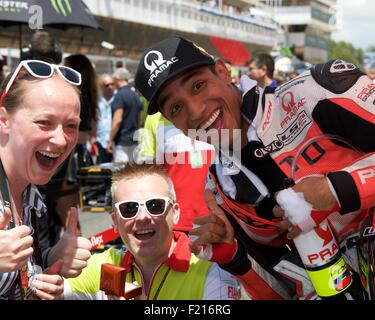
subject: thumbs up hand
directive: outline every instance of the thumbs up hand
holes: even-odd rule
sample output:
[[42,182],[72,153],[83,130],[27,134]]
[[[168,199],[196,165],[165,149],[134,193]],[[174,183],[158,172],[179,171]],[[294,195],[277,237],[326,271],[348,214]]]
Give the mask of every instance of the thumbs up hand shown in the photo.
[[204,196],[208,209],[210,210],[211,214],[207,216],[198,218],[194,220],[194,224],[199,226],[189,232],[189,236],[192,241],[190,244],[190,251],[202,259],[212,261],[221,264],[226,264],[230,262],[236,254],[238,246],[236,239],[234,237],[234,230],[222,209],[217,204],[211,190],[205,189]]
[[90,258],[91,254],[89,250],[91,248],[91,244],[88,239],[81,237],[77,237],[76,233],[78,220],[78,209],[73,207],[68,211],[67,224],[67,228],[63,236],[60,240],[51,250],[48,256],[48,265],[51,265],[59,259],[63,259],[63,263],[60,274],[66,278],[75,277],[79,275],[84,267],[86,267],[88,259]]
[[33,253],[33,239],[30,233],[30,229],[28,226],[22,225],[8,230],[4,230],[10,222],[11,216],[10,208],[4,207],[4,214],[0,216],[0,273],[3,273],[15,271],[21,268],[21,266],[25,265],[28,259]]

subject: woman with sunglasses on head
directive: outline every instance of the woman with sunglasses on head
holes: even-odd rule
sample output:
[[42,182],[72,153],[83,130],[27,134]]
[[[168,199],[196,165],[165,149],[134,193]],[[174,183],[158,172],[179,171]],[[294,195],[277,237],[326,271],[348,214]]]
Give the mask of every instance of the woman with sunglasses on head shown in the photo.
[[[77,88],[81,81],[80,74],[73,69],[36,60],[27,60],[21,62],[15,71],[6,78],[1,88],[0,107],[0,193],[1,197],[0,208],[0,299],[62,299],[63,281],[61,275],[72,276],[79,274],[90,256],[88,240],[76,237],[72,232],[77,221],[77,210],[72,208],[69,214],[70,227],[56,246],[47,251],[50,253],[42,258],[41,250],[38,244],[38,230],[35,218],[45,213],[46,208],[36,186],[47,183],[57,168],[68,156],[77,142],[80,119],[80,94]],[[51,266],[43,271],[47,265]]]
[[[123,297],[106,296],[105,292],[109,293],[121,291],[125,287],[113,287],[101,292],[101,272],[102,264],[108,263],[125,269],[126,274],[125,297],[143,300],[199,300],[203,299],[226,300],[235,300],[239,298],[237,283],[230,274],[219,268],[217,264],[199,259],[189,251],[190,240],[185,233],[173,231],[173,225],[178,222],[180,211],[172,182],[162,166],[146,164],[139,165],[131,164],[122,169],[113,176],[112,193],[114,206],[112,216],[115,229],[120,235],[128,250],[125,254],[113,247],[102,253],[93,255],[89,261],[88,265],[78,277],[69,279],[65,284],[64,299],[123,299]],[[127,291],[131,282],[136,287],[141,286],[143,290]],[[102,277],[102,287],[111,282]]]

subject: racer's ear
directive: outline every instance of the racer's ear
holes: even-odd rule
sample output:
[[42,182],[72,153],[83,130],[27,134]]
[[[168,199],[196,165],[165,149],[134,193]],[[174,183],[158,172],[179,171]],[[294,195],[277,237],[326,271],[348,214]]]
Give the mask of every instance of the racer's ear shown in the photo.
[[220,59],[216,61],[215,66],[216,73],[217,73],[219,77],[229,85],[232,83],[232,78],[230,73],[224,62]]

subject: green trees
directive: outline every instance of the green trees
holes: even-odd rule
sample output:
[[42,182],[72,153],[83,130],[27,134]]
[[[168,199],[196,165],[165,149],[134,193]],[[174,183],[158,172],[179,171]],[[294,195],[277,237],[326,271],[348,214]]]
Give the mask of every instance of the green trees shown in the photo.
[[337,42],[332,40],[330,42],[329,56],[329,60],[339,58],[352,63],[356,65],[361,68],[363,67],[363,50],[359,48],[355,48],[352,44],[347,42],[341,41]]

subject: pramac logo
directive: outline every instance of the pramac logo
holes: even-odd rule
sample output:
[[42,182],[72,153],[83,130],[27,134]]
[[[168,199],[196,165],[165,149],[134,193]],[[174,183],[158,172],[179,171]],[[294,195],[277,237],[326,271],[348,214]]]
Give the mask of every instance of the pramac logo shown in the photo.
[[[145,56],[144,61],[145,68],[150,71],[151,74],[160,66],[166,63],[166,60],[164,60],[163,56],[159,51],[153,50],[152,50]],[[151,55],[150,64],[148,60]]]
[[51,3],[55,11],[60,15],[63,14],[61,15],[67,16],[67,15],[72,13],[72,8],[69,0],[50,0]]
[[161,52],[154,50],[148,52],[144,59],[144,65],[146,69],[150,72],[150,77],[148,81],[149,86],[151,87],[153,83],[159,75],[160,74],[164,71],[168,69],[171,65],[179,61],[179,59],[175,56],[173,57],[169,60],[165,60]]
[[323,229],[322,226],[319,226],[315,228],[315,230],[316,234],[323,240],[324,240],[323,246],[325,246],[330,243],[333,239],[333,235],[330,229],[326,225],[326,230]]
[[294,96],[292,92],[287,92],[282,98],[282,108],[288,113],[290,113],[295,105],[295,101]]

